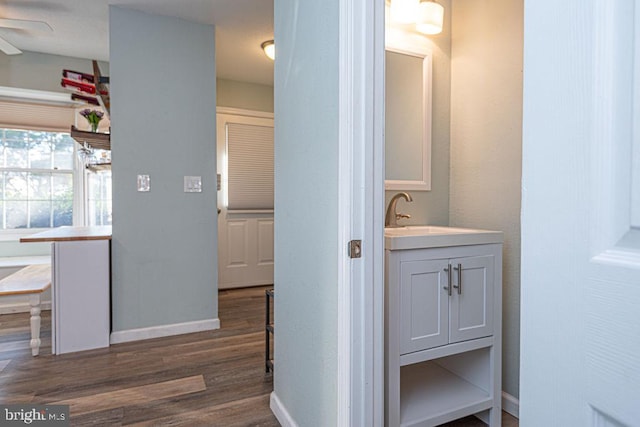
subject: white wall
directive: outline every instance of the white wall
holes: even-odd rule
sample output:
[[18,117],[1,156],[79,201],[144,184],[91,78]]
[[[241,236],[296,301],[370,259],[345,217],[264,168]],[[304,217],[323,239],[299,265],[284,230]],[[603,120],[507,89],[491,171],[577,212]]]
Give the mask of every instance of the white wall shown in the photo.
[[[411,219],[402,221],[403,224],[423,224],[448,225],[449,219],[449,160],[450,150],[451,64],[451,0],[439,0],[445,9],[445,19],[442,34],[431,36],[425,42],[433,54],[432,73],[433,84],[432,91],[432,190],[427,192],[417,191],[410,192],[413,198],[413,203],[398,202],[399,212],[411,214]],[[398,191],[385,191],[385,206],[387,206],[391,198]]]
[[275,72],[275,299],[275,316],[276,330],[274,392],[294,421],[301,426],[334,426],[337,418],[337,263],[339,251],[345,249],[338,241],[337,213],[338,203],[338,49],[338,22],[339,0],[312,1],[275,0],[275,38],[278,49]]
[[[217,317],[217,247],[215,109],[215,27],[114,7],[110,7],[110,53],[112,108],[113,208],[112,273],[112,322],[114,331],[212,319]],[[183,193],[183,179],[185,175],[202,176],[203,193]],[[151,192],[136,192],[137,174],[150,174]]]
[[451,118],[450,225],[500,230],[505,232],[503,284],[503,390],[515,397],[519,396],[520,225],[522,125],[523,0],[494,0],[454,2],[453,9],[451,100]]

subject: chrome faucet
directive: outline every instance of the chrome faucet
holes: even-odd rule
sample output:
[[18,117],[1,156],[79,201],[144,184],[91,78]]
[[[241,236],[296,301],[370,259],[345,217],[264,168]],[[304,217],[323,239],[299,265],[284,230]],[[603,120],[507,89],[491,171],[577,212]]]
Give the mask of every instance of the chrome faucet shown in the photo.
[[413,200],[409,193],[401,192],[394,195],[389,203],[386,213],[385,220],[385,227],[394,228],[401,227],[401,225],[398,225],[397,220],[401,218],[410,218],[411,216],[407,214],[397,213],[396,208],[397,203],[400,198],[404,198],[408,202],[412,202]]

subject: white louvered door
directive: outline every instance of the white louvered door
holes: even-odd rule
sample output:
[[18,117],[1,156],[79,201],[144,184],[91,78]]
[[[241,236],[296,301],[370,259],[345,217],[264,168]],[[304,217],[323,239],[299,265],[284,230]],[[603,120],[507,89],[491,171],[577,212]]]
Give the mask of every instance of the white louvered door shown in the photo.
[[273,145],[273,119],[266,117],[256,117],[248,115],[217,113],[217,136],[218,170],[221,175],[221,187],[218,193],[218,207],[220,211],[218,218],[218,285],[220,289],[273,284],[273,178],[274,174]]

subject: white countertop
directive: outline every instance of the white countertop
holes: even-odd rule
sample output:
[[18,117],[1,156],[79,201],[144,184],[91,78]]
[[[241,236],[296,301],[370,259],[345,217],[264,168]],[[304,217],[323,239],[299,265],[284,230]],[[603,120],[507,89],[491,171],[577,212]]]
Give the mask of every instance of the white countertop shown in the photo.
[[498,243],[503,243],[503,233],[498,231],[471,229],[451,227],[435,226],[405,226],[407,227],[389,228],[385,228],[385,250],[402,250],[441,247],[459,246]]

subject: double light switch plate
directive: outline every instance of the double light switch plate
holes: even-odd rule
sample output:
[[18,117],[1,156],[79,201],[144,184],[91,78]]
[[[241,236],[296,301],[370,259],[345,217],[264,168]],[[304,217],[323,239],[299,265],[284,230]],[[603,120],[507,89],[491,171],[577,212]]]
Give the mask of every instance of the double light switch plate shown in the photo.
[[202,181],[201,176],[184,176],[184,192],[189,193],[202,192]]
[[[202,192],[202,180],[201,176],[184,176],[184,192],[189,193],[198,193]],[[150,192],[150,175],[137,175],[137,192]]]

